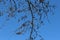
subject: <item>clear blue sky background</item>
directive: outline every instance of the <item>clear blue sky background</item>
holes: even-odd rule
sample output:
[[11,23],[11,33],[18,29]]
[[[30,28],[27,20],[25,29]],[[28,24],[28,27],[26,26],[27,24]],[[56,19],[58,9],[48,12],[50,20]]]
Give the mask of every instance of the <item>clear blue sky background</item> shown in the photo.
[[[42,35],[45,40],[60,40],[60,0],[52,0],[51,2],[55,4],[56,6],[56,8],[54,12],[55,13],[52,17],[52,15],[49,17],[50,23],[47,23],[46,21],[45,25],[42,26],[40,30],[41,35]],[[5,17],[0,17],[0,27],[3,27],[1,28],[0,29],[0,40],[25,40],[23,39],[27,37],[25,36],[29,36],[27,34],[25,35],[16,35],[14,32],[14,31],[17,27],[18,26],[20,25],[16,22],[17,21],[13,19],[7,22],[5,22]],[[4,6],[1,2],[0,4],[0,10],[4,11],[5,9],[6,11],[6,6]],[[8,5],[8,1],[7,4],[5,5]],[[5,25],[2,25],[3,24]]]

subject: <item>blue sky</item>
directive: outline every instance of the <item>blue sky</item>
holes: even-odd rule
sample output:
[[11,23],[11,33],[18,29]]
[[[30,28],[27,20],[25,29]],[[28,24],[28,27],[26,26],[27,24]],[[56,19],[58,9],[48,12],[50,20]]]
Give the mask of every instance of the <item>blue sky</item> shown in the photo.
[[[40,28],[40,32],[43,37],[45,40],[60,40],[60,5],[59,4],[60,4],[60,0],[52,0],[52,1],[56,5],[56,8],[54,12],[56,14],[52,15],[49,17],[50,23],[45,22],[45,25],[44,25]],[[0,17],[0,27],[3,27],[0,29],[0,40],[24,40],[24,38],[26,38],[26,36],[29,36],[26,34],[25,35],[23,34],[23,35],[16,35],[14,31],[17,28],[17,26],[19,26],[19,24],[16,22],[16,20],[10,20],[11,21],[5,22],[5,17]],[[5,8],[6,6],[5,6],[2,3],[0,4],[0,10],[3,10],[3,11],[6,10]],[[3,26],[2,24],[4,24]],[[6,5],[8,5],[6,4]]]
[[53,12],[55,12],[54,16],[50,16],[50,23],[46,23],[46,25],[44,25],[44,28],[43,26],[41,31],[43,36],[44,36],[45,40],[60,40],[60,7],[59,3],[60,5],[60,0],[54,0],[51,2],[55,3],[56,7],[56,10]]

